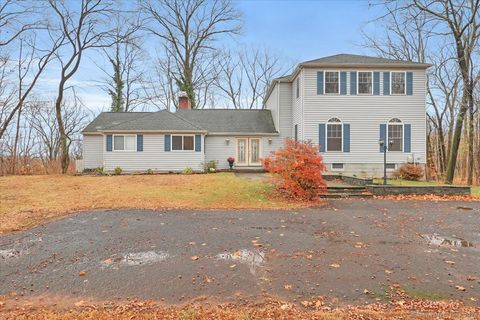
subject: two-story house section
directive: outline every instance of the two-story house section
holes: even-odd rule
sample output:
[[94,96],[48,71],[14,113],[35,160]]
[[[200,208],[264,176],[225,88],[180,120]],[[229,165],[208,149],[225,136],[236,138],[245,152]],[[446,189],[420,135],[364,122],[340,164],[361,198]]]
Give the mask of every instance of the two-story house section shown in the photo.
[[384,154],[379,144],[380,140],[388,142],[389,148],[387,155],[387,169],[390,173],[403,163],[414,162],[424,166],[426,161],[426,69],[431,65],[427,64],[348,54],[340,54],[300,63],[291,75],[273,80],[265,98],[265,108],[271,110],[273,120],[281,138],[290,137],[299,140],[309,140],[318,145],[329,173],[340,173],[350,175],[379,177],[383,175]]

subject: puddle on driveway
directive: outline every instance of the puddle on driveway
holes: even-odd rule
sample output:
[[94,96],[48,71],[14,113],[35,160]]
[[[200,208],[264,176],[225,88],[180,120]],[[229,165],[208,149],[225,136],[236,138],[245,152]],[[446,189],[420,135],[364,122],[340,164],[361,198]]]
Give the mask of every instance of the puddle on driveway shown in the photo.
[[215,256],[217,260],[233,261],[245,264],[249,267],[251,274],[255,276],[257,269],[262,268],[265,261],[265,253],[262,251],[257,249],[253,250],[246,249],[242,249],[232,253],[221,253]]
[[14,249],[7,249],[5,250],[0,250],[0,258],[4,259],[8,259],[18,257],[21,255],[21,251]]
[[436,234],[432,234],[434,235],[422,235],[423,238],[427,240],[429,244],[444,247],[474,247],[474,245],[470,242],[460,238],[443,236]]
[[169,257],[169,253],[161,251],[157,252],[153,251],[146,251],[144,252],[136,252],[124,254],[123,256],[115,258],[111,258],[103,261],[102,264],[105,267],[109,267],[115,265],[137,266],[142,265],[149,265],[163,261]]

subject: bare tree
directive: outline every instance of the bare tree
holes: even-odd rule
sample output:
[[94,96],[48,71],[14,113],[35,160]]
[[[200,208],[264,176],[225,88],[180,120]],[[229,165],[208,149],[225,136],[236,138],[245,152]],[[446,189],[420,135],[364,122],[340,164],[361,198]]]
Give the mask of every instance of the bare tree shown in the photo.
[[39,28],[43,25],[42,21],[36,20],[38,11],[34,4],[21,1],[11,0],[3,0],[0,4],[0,47],[6,46],[10,44],[14,41],[21,35],[27,31]]
[[466,114],[473,99],[474,80],[472,77],[472,54],[478,43],[480,36],[480,0],[459,1],[445,0],[425,1],[417,0],[413,0],[413,6],[421,12],[426,13],[428,17],[440,23],[449,31],[449,35],[453,41],[455,49],[456,58],[462,78],[463,84],[463,88],[462,97],[456,121],[448,160],[446,182],[450,184],[453,182],[462,132],[463,124]]
[[[240,14],[229,0],[163,0],[157,1],[145,0],[141,2],[141,6],[148,20],[146,28],[150,33],[158,37],[163,41],[163,45],[168,61],[164,64],[170,67],[167,76],[175,80],[177,86],[181,91],[186,91],[192,102],[192,108],[198,108],[197,101],[199,97],[195,93],[201,88],[206,92],[205,87],[210,86],[214,80],[210,73],[212,69],[212,58],[218,50],[215,46],[215,42],[219,37],[238,34],[240,30]],[[206,93],[202,98],[206,101]]]
[[115,28],[111,26],[110,20],[115,10],[115,3],[111,1],[93,0],[82,0],[81,2],[69,3],[58,0],[48,0],[54,15],[53,29],[62,35],[65,39],[62,49],[57,52],[57,59],[60,64],[60,74],[55,105],[56,114],[60,136],[60,143],[62,171],[64,174],[67,171],[69,164],[68,138],[66,133],[64,121],[62,117],[62,109],[65,90],[69,89],[67,82],[74,76],[78,69],[85,53],[90,49],[110,47],[118,40],[111,36],[114,34]]
[[282,66],[280,56],[271,53],[267,50],[255,49],[246,49],[235,54],[229,51],[224,52],[223,58],[218,64],[218,76],[215,84],[231,106],[236,109],[246,108],[247,109],[255,109],[262,108],[263,101],[268,88],[269,83],[272,79],[285,73],[286,69]]

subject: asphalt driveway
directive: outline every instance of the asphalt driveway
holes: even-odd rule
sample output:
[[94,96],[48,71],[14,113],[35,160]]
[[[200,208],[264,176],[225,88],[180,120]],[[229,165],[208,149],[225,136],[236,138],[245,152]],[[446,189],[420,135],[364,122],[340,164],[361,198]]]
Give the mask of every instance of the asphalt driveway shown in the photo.
[[480,304],[480,203],[373,200],[334,200],[322,207],[293,211],[257,211],[253,210],[207,211],[146,211],[116,210],[81,213],[26,231],[0,237],[0,295],[22,295],[28,297],[50,295],[107,300],[132,297],[178,303],[205,296],[221,301],[258,299],[265,295],[292,301],[300,301],[323,295],[349,303],[362,303],[386,299],[385,294],[392,287],[401,288],[413,297],[436,299],[458,298],[475,305]]

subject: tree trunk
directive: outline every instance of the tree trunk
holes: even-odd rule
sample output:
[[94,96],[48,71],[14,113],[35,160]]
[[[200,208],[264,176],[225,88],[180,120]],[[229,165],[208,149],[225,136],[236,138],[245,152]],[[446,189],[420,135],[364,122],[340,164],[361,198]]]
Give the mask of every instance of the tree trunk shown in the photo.
[[475,142],[474,137],[475,137],[474,132],[474,117],[473,94],[473,84],[469,84],[471,89],[469,93],[469,108],[468,131],[468,159],[467,164],[468,162],[467,183],[468,185],[472,185],[473,181],[474,163],[474,146]]
[[20,132],[20,127],[21,115],[23,103],[20,106],[19,110],[18,108],[18,114],[16,126],[16,131],[13,150],[13,155],[11,169],[11,173],[14,174],[16,173],[16,169],[17,155],[18,144]]
[[66,79],[62,77],[62,79],[60,82],[58,90],[58,95],[55,104],[56,115],[59,133],[60,135],[59,139],[60,149],[60,156],[62,173],[64,174],[67,173],[68,168],[70,159],[69,158],[69,152],[67,142],[67,136],[66,136],[64,124],[62,116],[62,105],[64,90],[65,83]]

